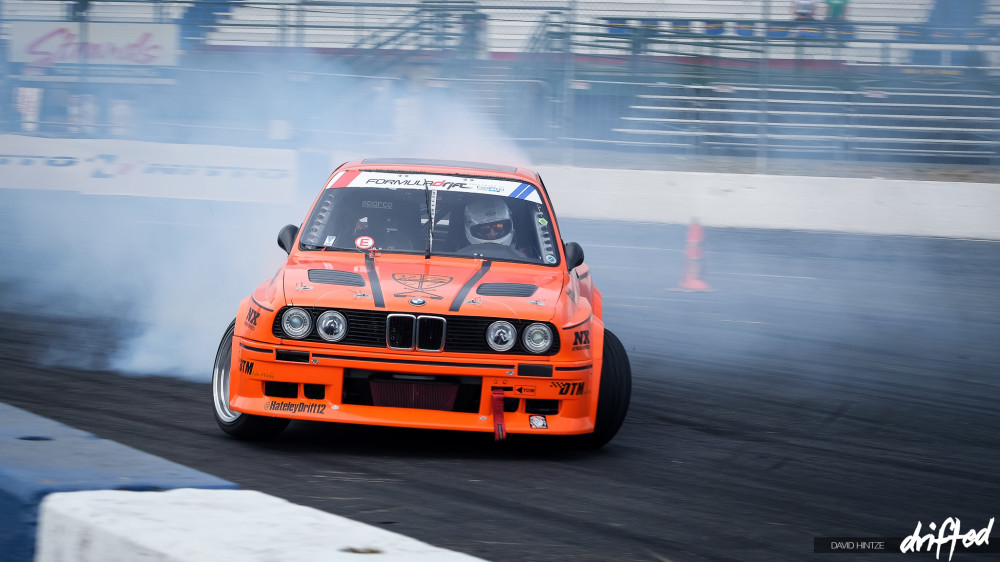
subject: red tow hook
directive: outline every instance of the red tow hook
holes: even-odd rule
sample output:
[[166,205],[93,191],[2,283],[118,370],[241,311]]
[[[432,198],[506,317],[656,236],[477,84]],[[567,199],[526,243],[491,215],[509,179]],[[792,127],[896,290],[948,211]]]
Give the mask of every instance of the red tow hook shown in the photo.
[[500,441],[506,438],[504,423],[504,389],[495,387],[492,392],[492,414],[494,422],[495,437],[495,441]]

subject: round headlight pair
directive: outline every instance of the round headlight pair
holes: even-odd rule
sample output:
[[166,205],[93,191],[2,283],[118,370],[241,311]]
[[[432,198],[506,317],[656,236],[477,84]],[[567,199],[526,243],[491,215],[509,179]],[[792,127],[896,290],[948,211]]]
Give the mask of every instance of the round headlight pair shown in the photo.
[[[331,310],[323,313],[316,319],[316,330],[319,336],[327,341],[334,342],[339,341],[347,335],[347,322],[345,317],[339,312]],[[291,338],[300,339],[304,338],[312,332],[312,318],[308,312],[300,308],[290,308],[283,313],[281,323],[283,331]]]
[[524,331],[522,338],[523,345],[532,353],[542,353],[548,350],[551,346],[553,342],[553,335],[551,330],[547,325],[539,323],[535,323],[528,326]]
[[[517,330],[511,323],[504,321],[495,321],[488,327],[486,340],[489,346],[494,350],[500,352],[506,352],[513,348],[517,338]],[[542,353],[548,350],[553,342],[552,331],[546,324],[534,323],[526,327],[522,335],[522,343],[527,350],[533,353]]]

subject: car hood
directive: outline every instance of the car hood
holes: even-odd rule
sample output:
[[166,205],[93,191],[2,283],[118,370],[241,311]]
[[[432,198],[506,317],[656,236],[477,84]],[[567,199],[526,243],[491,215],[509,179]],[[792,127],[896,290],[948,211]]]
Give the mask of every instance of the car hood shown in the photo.
[[300,306],[332,307],[400,312],[467,315],[545,320],[552,320],[567,277],[563,268],[464,258],[384,255],[368,260],[361,254],[332,255],[325,252],[321,259],[307,258],[290,260],[284,271],[284,291],[289,304]]

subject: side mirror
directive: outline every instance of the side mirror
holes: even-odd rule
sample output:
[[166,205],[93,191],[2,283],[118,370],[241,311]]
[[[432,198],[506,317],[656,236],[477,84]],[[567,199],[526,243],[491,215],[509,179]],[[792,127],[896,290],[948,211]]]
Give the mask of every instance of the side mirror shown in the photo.
[[564,245],[564,253],[565,251],[567,269],[570,271],[584,263],[584,252],[581,246],[575,242],[569,242]]
[[278,246],[289,254],[290,254],[294,241],[299,231],[298,227],[289,223],[279,231],[277,239]]

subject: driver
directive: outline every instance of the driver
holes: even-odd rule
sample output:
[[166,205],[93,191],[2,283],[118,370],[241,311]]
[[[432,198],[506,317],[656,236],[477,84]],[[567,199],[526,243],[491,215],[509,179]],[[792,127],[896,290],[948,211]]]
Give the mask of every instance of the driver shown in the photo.
[[513,247],[512,242],[514,237],[512,216],[505,202],[500,197],[491,196],[477,198],[465,206],[465,228],[466,236],[470,244],[494,243]]

